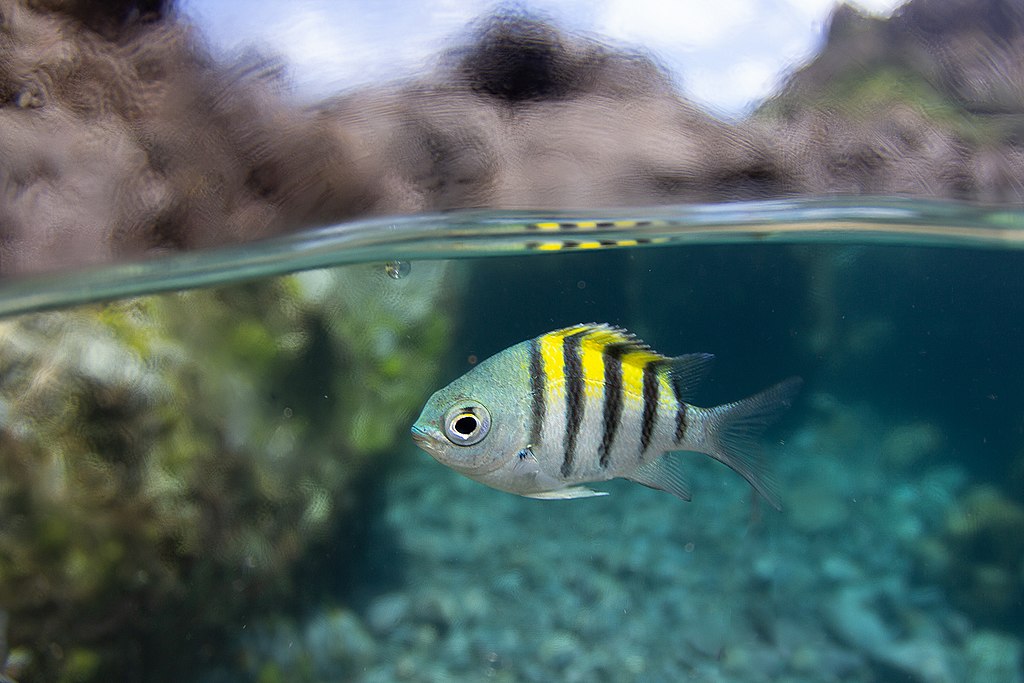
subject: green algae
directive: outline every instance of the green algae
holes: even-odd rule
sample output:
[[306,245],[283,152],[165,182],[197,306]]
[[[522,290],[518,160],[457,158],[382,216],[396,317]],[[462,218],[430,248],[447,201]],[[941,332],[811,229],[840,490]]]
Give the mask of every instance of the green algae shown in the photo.
[[352,272],[315,273],[220,289],[165,295],[0,321],[0,602],[11,618],[10,641],[32,653],[25,680],[87,681],[140,676],[154,681],[187,671],[190,662],[216,654],[188,651],[182,638],[211,642],[245,616],[294,589],[292,572],[310,547],[343,521],[358,493],[353,487],[376,469],[385,470],[397,439],[405,439],[404,420],[434,385],[435,362],[448,340],[450,277],[440,265],[397,283],[367,266]]

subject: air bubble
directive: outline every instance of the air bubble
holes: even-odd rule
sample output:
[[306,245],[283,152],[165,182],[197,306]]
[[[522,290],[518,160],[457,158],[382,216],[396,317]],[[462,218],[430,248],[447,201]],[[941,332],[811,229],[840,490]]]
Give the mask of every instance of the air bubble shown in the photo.
[[395,260],[385,263],[385,272],[391,279],[400,279],[408,275],[411,271],[411,264],[406,261]]

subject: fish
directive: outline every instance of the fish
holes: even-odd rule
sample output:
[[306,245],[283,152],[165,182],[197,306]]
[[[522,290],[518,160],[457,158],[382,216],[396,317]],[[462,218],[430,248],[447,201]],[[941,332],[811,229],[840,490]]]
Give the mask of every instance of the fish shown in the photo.
[[583,220],[575,221],[540,222],[526,224],[527,230],[549,239],[532,239],[524,244],[527,250],[545,251],[582,250],[604,249],[611,247],[634,247],[670,243],[670,239],[666,237],[646,236],[639,234],[623,238],[610,238],[606,231],[641,231],[645,229],[664,228],[670,225],[665,221],[639,220]]
[[411,429],[413,442],[440,463],[476,481],[499,490],[537,499],[569,499],[608,495],[583,485],[621,477],[690,501],[691,491],[683,470],[683,452],[703,453],[731,468],[776,509],[782,509],[779,496],[761,458],[757,438],[793,403],[802,381],[794,376],[743,400],[707,408],[690,403],[695,390],[711,368],[713,354],[693,353],[670,358],[659,354],[632,333],[607,323],[586,323],[555,330],[510,347],[485,360],[429,398]]

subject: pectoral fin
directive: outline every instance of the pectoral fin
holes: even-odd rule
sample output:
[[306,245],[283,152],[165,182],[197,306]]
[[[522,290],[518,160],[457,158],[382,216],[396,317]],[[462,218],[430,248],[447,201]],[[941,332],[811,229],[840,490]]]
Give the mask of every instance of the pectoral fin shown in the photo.
[[526,497],[549,500],[556,499],[568,499],[583,498],[608,495],[607,492],[596,491],[580,486],[571,487],[537,493],[523,494]]
[[540,473],[540,466],[538,461],[532,450],[532,446],[527,446],[518,453],[516,459],[513,464],[514,471],[519,475],[528,474],[536,476]]

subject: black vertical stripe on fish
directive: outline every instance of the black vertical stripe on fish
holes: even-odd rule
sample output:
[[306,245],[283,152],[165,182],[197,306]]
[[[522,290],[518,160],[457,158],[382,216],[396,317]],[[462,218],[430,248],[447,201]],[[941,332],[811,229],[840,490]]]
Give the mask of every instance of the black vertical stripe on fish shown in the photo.
[[540,440],[541,431],[545,417],[546,407],[546,378],[542,360],[539,338],[530,340],[529,347],[530,364],[531,404],[532,408],[530,432],[530,445],[537,445]]
[[646,451],[650,443],[657,414],[659,387],[659,379],[657,374],[659,365],[654,360],[644,365],[642,378],[643,382],[643,408],[641,438],[641,456]]
[[602,468],[607,468],[612,447],[621,418],[623,397],[622,366],[621,357],[632,345],[619,343],[606,346],[603,351],[604,371],[604,385],[603,435],[599,450],[599,463]]
[[566,427],[564,443],[564,457],[561,471],[562,477],[568,477],[571,472],[575,454],[578,435],[582,424],[583,414],[584,385],[581,352],[580,345],[581,337],[590,330],[585,329],[565,337],[563,341],[564,367],[566,394]]
[[688,425],[687,407],[686,404],[679,395],[676,385],[672,383],[676,404],[676,419],[674,440],[676,444],[681,443],[685,435]]

